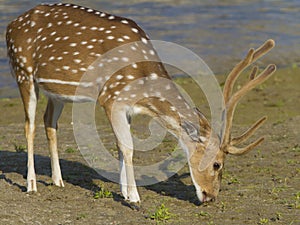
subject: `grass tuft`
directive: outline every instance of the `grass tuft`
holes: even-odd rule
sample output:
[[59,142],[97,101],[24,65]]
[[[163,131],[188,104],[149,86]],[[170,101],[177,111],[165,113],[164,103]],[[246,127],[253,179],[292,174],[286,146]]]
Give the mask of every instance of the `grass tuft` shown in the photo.
[[259,222],[258,223],[259,225],[268,224],[269,223],[269,219],[265,218],[260,218]]
[[94,194],[94,199],[105,198],[111,198],[113,197],[113,193],[106,189],[102,186],[101,186],[99,191],[96,191]]
[[164,222],[165,222],[171,218],[172,214],[170,213],[168,208],[162,203],[159,207],[156,208],[156,209],[150,216],[151,219],[156,221],[157,223]]
[[64,151],[67,153],[75,153],[76,151],[77,150],[71,147],[69,147]]
[[26,152],[27,148],[26,145],[20,145],[14,144],[15,151],[19,153]]

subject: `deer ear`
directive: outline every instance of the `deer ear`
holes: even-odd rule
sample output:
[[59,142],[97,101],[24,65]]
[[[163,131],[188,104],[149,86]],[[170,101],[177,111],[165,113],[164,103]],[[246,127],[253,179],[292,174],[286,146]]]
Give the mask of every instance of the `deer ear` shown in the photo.
[[211,128],[209,122],[200,110],[196,107],[195,106],[194,110],[197,114],[199,118],[201,127],[205,128],[203,129],[206,130],[210,130]]
[[207,139],[210,135],[211,131],[211,127],[208,120],[206,118],[199,109],[195,107],[194,110],[198,116],[199,117],[199,121],[201,128],[201,130],[200,135],[206,137]]
[[183,121],[182,127],[186,132],[190,138],[194,141],[199,142],[201,141],[200,138],[199,128],[192,123],[188,121]]

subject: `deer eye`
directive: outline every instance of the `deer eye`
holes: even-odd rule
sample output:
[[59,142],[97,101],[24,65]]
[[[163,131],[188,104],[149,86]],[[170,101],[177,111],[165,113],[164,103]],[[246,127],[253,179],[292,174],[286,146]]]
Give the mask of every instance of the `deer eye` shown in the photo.
[[213,165],[214,170],[216,170],[216,171],[220,169],[221,167],[221,163],[217,162],[216,161]]

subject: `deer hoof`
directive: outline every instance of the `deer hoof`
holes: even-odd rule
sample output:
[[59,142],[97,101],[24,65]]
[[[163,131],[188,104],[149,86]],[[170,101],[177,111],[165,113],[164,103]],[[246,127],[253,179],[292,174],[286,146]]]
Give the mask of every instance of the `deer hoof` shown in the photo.
[[56,186],[60,187],[64,187],[64,184],[62,179],[58,179],[60,180],[53,180],[53,184]]

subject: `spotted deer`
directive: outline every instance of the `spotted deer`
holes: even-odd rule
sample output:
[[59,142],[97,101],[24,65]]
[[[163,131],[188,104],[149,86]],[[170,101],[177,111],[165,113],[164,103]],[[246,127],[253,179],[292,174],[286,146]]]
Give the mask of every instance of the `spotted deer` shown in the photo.
[[[117,139],[117,144],[120,154],[120,176],[121,192],[125,199],[132,203],[141,202],[136,186],[132,162],[133,152],[133,147],[130,129],[130,119],[133,114],[141,113],[155,117],[173,134],[177,137],[187,156],[192,181],[195,187],[197,196],[202,203],[215,199],[219,192],[224,161],[227,154],[236,155],[241,155],[248,152],[263,141],[263,137],[244,147],[234,147],[248,139],[260,126],[266,119],[266,116],[259,120],[239,137],[231,138],[231,131],[233,115],[238,101],[249,91],[266,80],[276,69],[275,65],[270,65],[258,75],[257,66],[252,70],[249,81],[236,92],[232,93],[234,83],[241,73],[247,67],[269,51],[275,44],[273,40],[269,40],[256,50],[250,49],[246,57],[229,74],[223,89],[224,101],[226,106],[224,136],[222,140],[218,134],[214,134],[206,117],[196,108],[191,108],[181,95],[177,87],[171,82],[164,86],[155,86],[160,78],[171,81],[170,77],[159,59],[155,50],[146,34],[134,21],[77,5],[60,3],[38,5],[17,18],[8,25],[6,35],[9,59],[13,74],[17,82],[24,107],[25,115],[25,132],[27,143],[28,157],[27,192],[37,191],[34,157],[35,118],[39,92],[41,88],[48,99],[47,107],[44,115],[44,124],[50,152],[53,184],[64,188],[59,161],[57,146],[57,123],[66,102],[82,102],[95,100],[87,94],[76,95],[76,88],[81,87],[88,93],[89,87],[97,86],[99,92],[96,99],[105,110]],[[101,72],[87,82],[82,80],[83,75],[89,71],[95,69],[94,62],[110,50],[129,43],[135,43],[126,51],[120,50],[117,56],[105,57],[95,66]],[[132,63],[104,77],[104,68],[109,69],[110,63],[118,63],[127,62],[137,54],[144,60]],[[206,153],[213,149],[216,154],[213,161],[204,169],[199,169],[199,164]],[[176,97],[177,104],[182,104],[184,109],[180,111],[162,96],[167,91]],[[128,105],[126,101],[138,95],[144,97],[132,105]],[[121,92],[130,91],[130,95],[125,98],[120,97]],[[134,89],[129,83],[137,81],[140,87]],[[196,123],[190,120],[191,115],[197,118]],[[149,94],[144,90],[151,90],[154,94]],[[159,60],[150,60],[154,58]]]

